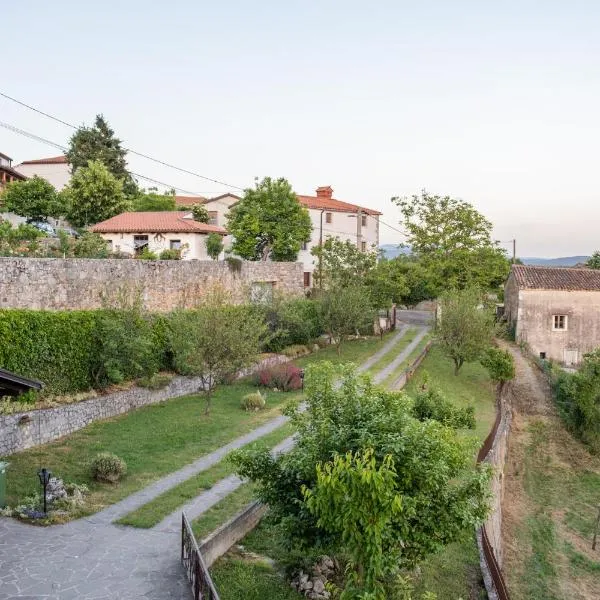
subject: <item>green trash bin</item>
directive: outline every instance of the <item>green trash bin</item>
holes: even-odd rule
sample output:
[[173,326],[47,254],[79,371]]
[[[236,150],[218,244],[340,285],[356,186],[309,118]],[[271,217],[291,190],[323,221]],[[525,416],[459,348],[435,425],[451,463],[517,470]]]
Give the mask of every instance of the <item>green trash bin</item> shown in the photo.
[[0,508],[4,508],[6,505],[6,471],[9,463],[0,461]]

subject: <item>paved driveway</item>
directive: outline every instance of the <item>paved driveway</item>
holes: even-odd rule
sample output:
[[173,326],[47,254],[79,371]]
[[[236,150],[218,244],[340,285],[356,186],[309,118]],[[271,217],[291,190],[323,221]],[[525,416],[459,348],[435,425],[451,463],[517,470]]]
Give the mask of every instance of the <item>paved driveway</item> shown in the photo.
[[161,532],[138,530],[112,525],[91,523],[84,519],[63,525],[44,528],[24,524],[11,519],[1,518],[0,523],[0,600],[18,599],[77,600],[133,600],[137,599],[158,600],[176,599],[187,600],[191,599],[191,591],[179,561],[180,532]]

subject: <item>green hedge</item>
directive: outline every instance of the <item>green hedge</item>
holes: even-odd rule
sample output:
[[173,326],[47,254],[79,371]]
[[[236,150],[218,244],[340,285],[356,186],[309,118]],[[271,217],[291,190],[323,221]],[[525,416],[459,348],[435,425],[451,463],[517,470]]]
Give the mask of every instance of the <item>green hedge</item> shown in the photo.
[[92,387],[95,358],[97,315],[96,311],[78,311],[60,312],[25,310],[0,310],[0,366],[21,375],[41,380],[48,392],[57,394],[88,389]]

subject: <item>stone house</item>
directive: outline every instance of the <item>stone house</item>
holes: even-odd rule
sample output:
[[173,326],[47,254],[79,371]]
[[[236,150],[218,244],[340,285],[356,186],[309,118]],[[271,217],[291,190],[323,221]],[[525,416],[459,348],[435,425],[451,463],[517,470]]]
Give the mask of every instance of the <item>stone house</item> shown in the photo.
[[71,173],[70,166],[65,155],[62,155],[53,157],[29,160],[24,161],[15,166],[15,170],[28,178],[36,176],[43,178],[53,185],[57,191],[61,191],[68,183],[71,177]]
[[527,343],[533,353],[542,358],[551,359],[567,366],[580,364],[584,354],[600,347],[600,270],[581,268],[563,268],[517,265],[513,265],[505,287],[505,304],[504,315],[514,329],[516,341]]
[[112,251],[135,256],[141,253],[145,248],[157,254],[167,249],[180,251],[182,259],[206,260],[210,258],[206,249],[206,239],[210,233],[216,233],[224,237],[228,234],[225,229],[216,225],[207,224],[195,221],[191,212],[187,211],[161,211],[157,212],[126,212],[90,227],[90,231],[100,234],[106,241]]

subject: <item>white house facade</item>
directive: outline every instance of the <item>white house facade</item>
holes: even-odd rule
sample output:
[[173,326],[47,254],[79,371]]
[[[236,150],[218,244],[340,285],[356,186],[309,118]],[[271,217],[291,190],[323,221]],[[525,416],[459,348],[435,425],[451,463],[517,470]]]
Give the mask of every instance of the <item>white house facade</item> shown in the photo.
[[206,247],[206,241],[209,233],[216,233],[224,237],[228,234],[224,228],[214,225],[197,222],[189,211],[163,211],[159,212],[125,212],[93,226],[89,230],[103,236],[112,251],[135,256],[141,253],[145,248],[159,255],[164,250],[178,250],[181,254],[181,258],[185,260],[210,260]]
[[15,170],[28,178],[30,178],[36,175],[46,180],[54,186],[57,191],[62,190],[68,183],[71,177],[70,166],[65,155],[59,156],[25,161],[15,166]]

